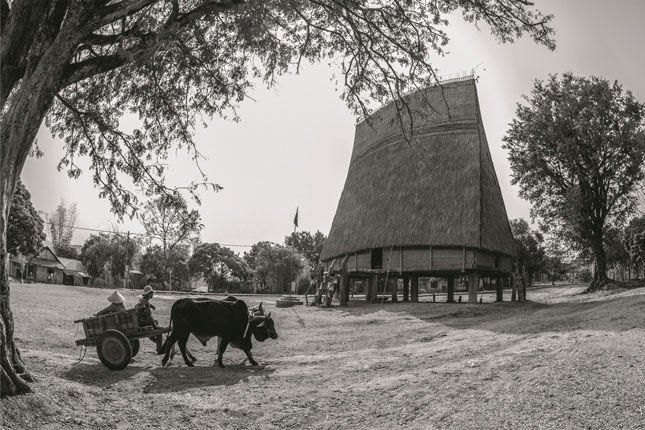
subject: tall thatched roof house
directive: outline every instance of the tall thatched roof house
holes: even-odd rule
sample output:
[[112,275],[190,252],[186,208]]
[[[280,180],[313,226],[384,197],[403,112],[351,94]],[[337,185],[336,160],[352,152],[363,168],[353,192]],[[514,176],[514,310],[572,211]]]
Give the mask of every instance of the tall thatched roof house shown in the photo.
[[[471,284],[478,284],[478,276],[501,278],[510,276],[514,244],[505,208],[482,123],[475,81],[471,78],[443,83],[409,95],[406,100],[412,112],[412,121],[407,120],[408,127],[412,124],[412,139],[405,140],[394,103],[387,105],[356,126],[354,146],[347,177],[329,235],[321,255],[326,271],[341,271],[351,277],[368,277],[378,284],[378,277],[388,274],[411,279],[413,294],[419,276],[436,276],[448,279],[449,300],[452,279],[466,275],[471,276]],[[470,301],[476,300],[476,290],[468,296]]]

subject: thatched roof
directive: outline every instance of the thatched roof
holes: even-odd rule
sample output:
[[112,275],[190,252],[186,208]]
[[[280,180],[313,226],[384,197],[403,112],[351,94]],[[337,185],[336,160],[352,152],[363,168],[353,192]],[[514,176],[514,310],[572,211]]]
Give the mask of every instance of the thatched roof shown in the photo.
[[396,120],[396,109],[393,103],[384,107],[356,127],[354,146],[348,174],[329,235],[321,255],[321,260],[326,260],[348,253],[372,248],[396,246],[467,246],[512,255],[514,251],[513,241],[502,197],[491,158],[481,119],[475,82],[471,79],[436,86],[411,95],[406,99],[415,113],[413,121],[414,138],[410,144],[403,138],[400,125]]

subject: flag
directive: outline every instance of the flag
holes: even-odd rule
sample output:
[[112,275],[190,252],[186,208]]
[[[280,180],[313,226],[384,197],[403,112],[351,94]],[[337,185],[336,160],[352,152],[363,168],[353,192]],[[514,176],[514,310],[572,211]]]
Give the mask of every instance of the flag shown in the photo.
[[293,222],[296,228],[298,227],[298,206],[296,212]]

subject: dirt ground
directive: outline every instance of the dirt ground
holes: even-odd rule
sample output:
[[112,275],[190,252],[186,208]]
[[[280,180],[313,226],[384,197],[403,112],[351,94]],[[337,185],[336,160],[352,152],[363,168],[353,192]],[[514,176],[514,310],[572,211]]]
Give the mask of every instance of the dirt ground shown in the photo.
[[[369,304],[353,300],[348,308],[275,307],[275,297],[242,297],[251,306],[263,302],[274,318],[280,339],[254,343],[253,353],[260,366],[249,366],[242,351],[229,349],[224,357],[225,369],[214,368],[216,341],[203,347],[192,336],[188,346],[198,358],[197,367],[187,368],[179,354],[170,367],[161,367],[152,342],[142,339],[141,350],[124,371],[110,371],[99,362],[94,348],[88,349],[83,359],[73,340],[83,338],[82,329],[71,321],[87,316],[107,305],[108,290],[36,284],[13,284],[11,301],[16,323],[16,337],[29,370],[37,379],[34,394],[4,399],[0,402],[0,427],[8,429],[143,429],[147,428],[244,429],[645,429],[645,287],[580,296],[583,285],[547,287],[529,290],[530,303],[491,303],[491,296],[484,295],[484,304],[408,303]],[[170,307],[177,296],[161,293],[153,298],[159,323],[167,326]],[[123,291],[128,305],[136,304],[136,291]]]

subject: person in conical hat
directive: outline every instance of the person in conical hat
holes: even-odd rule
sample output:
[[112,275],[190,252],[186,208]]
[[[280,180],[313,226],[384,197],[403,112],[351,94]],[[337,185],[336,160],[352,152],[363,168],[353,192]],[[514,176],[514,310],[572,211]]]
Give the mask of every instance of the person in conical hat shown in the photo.
[[125,311],[126,309],[125,305],[125,301],[122,295],[116,290],[107,298],[110,305],[95,314],[96,316],[118,312]]

